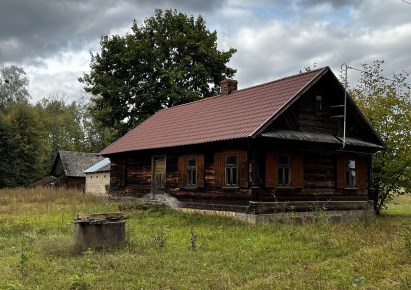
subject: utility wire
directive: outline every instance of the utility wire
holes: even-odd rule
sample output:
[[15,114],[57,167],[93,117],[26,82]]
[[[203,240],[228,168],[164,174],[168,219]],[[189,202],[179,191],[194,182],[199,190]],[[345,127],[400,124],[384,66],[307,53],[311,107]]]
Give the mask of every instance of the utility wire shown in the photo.
[[[352,67],[347,65],[347,69],[350,69],[358,71],[372,76],[373,74],[369,72],[356,68]],[[398,83],[400,81],[392,79],[391,79],[381,76],[378,77],[378,78],[394,82]],[[405,84],[411,86],[411,83],[403,82],[400,83]],[[411,3],[410,4],[411,6]]]
[[411,5],[411,2],[405,1],[406,0],[401,0],[401,1],[410,5]]

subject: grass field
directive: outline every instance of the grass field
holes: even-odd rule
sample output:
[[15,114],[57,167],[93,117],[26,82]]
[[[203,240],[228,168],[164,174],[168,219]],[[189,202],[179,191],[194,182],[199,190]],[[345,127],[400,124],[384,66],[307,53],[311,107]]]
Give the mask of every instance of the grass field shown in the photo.
[[[361,222],[339,223],[335,224],[322,222],[302,225],[282,224],[248,225],[228,217],[209,216],[180,212],[161,207],[142,208],[134,202],[110,202],[103,198],[88,196],[71,191],[27,190],[2,190],[0,194],[0,289],[354,289],[411,289],[411,196],[407,195],[395,199],[382,217]],[[119,206],[129,208],[123,212],[129,217],[126,222],[126,245],[125,249],[102,252],[87,251],[83,254],[77,254],[74,249],[73,226],[70,222],[77,213],[118,211]]]

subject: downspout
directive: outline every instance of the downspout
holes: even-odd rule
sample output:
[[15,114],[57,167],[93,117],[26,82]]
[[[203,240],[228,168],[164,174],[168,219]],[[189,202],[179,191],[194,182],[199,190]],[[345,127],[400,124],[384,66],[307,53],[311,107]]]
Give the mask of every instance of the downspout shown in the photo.
[[344,149],[346,145],[346,119],[347,111],[346,107],[347,103],[347,85],[348,87],[347,79],[347,75],[348,67],[345,63],[341,65],[341,69],[345,70],[345,74],[344,91],[344,105],[343,124],[343,144],[341,149]]

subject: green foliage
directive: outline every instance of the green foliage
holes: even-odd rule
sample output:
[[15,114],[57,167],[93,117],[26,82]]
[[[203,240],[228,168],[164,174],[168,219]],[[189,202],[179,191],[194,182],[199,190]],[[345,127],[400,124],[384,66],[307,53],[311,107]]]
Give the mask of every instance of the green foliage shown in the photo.
[[[285,224],[271,224],[249,225],[232,218],[176,211],[165,207],[140,208],[123,202],[111,202],[104,198],[66,190],[57,191],[38,189],[9,189],[0,191],[0,289],[194,289],[349,289],[355,287],[362,289],[408,289],[411,284],[411,260],[404,245],[404,225],[408,228],[411,220],[411,195],[396,196],[396,204],[391,204],[383,217],[364,222],[330,223],[319,225],[312,223],[299,225]],[[119,207],[126,208],[123,213],[129,217],[126,221],[126,235],[133,243],[122,249],[99,251],[89,251],[81,255],[75,251],[72,220],[78,212],[113,212]],[[19,253],[20,237],[23,230],[29,238],[24,241],[30,245],[29,259],[25,266],[25,275],[21,275],[17,258]],[[166,245],[160,249],[153,241],[154,235],[162,229],[166,235]],[[188,244],[192,228],[196,238],[196,247],[194,251]],[[328,242],[324,243],[319,227],[326,233]]]
[[194,231],[194,229],[195,228],[191,227],[190,235],[191,247],[192,250],[195,250],[197,246],[197,236]]
[[383,139],[387,145],[387,150],[378,152],[373,160],[373,186],[377,193],[378,197],[375,204],[377,215],[383,209],[386,203],[396,194],[402,194],[406,192],[411,192],[411,88],[407,81],[408,74],[404,72],[398,74],[394,74],[392,78],[395,81],[390,81],[383,78],[383,61],[376,61],[371,65],[363,64],[363,71],[359,84],[351,91],[360,108]]
[[93,264],[94,262],[93,257],[93,253],[94,253],[92,249],[88,249],[83,255],[83,259],[81,264],[77,272],[69,279],[70,281],[70,289],[73,290],[85,290],[90,289],[93,283],[92,282],[94,275],[90,274],[90,273],[93,269]]
[[0,111],[0,187],[4,187],[4,186],[8,185],[13,166],[11,160],[12,152],[11,135],[12,137],[11,131],[11,127],[9,122],[5,115]]
[[99,150],[104,146],[97,137],[96,130],[86,114],[86,106],[73,102],[67,105],[62,97],[54,96],[44,98],[34,106],[28,102],[30,97],[28,91],[29,81],[23,68],[12,66],[1,68],[0,83],[0,188],[8,187],[29,186],[40,179],[49,174],[52,165],[58,150],[71,150],[91,152]]
[[410,257],[411,257],[411,228],[407,225],[404,224],[401,229],[400,231],[400,235],[402,236],[404,241],[404,245],[406,249],[407,250]]
[[42,165],[46,157],[44,152],[45,140],[45,133],[40,120],[40,117],[30,104],[21,102],[13,105],[9,110],[7,118],[8,128],[7,141],[5,141],[8,151],[3,160],[7,165],[5,169],[8,172],[3,172],[1,187],[5,187],[28,186],[32,184],[43,176]]
[[35,109],[41,117],[41,123],[44,128],[46,135],[44,142],[45,142],[43,149],[46,155],[46,159],[43,165],[43,170],[44,174],[48,174],[50,171],[58,151],[63,150],[87,152],[96,152],[95,144],[88,143],[87,136],[94,134],[87,131],[91,128],[89,126],[85,126],[86,121],[86,106],[80,104],[75,102],[66,103],[63,97],[55,95],[41,100],[36,104]]
[[90,111],[98,128],[110,128],[113,137],[119,137],[157,111],[161,109],[211,96],[217,93],[221,80],[234,76],[235,70],[226,66],[232,56],[236,50],[232,48],[227,51],[218,51],[217,46],[217,31],[211,32],[206,28],[205,20],[200,16],[196,18],[176,11],[168,10],[164,11],[157,9],[153,17],[146,19],[143,25],[139,25],[135,21],[131,28],[132,32],[123,36],[105,36],[101,38],[101,53],[92,54],[90,74],[85,73],[79,80],[85,84],[85,90],[93,95]]
[[28,90],[29,80],[23,68],[13,65],[6,67],[2,67],[0,70],[0,111],[5,112],[14,104],[20,102],[27,102],[30,98]]

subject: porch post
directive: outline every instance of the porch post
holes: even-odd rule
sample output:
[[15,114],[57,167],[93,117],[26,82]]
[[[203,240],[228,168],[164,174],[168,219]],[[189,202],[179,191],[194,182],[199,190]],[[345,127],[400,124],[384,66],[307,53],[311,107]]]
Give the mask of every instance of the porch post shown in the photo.
[[256,146],[255,142],[249,142],[248,145],[249,165],[250,163],[249,177],[252,201],[258,201],[260,200],[259,191],[260,187],[259,180],[259,159],[260,159],[256,149],[257,149]]

